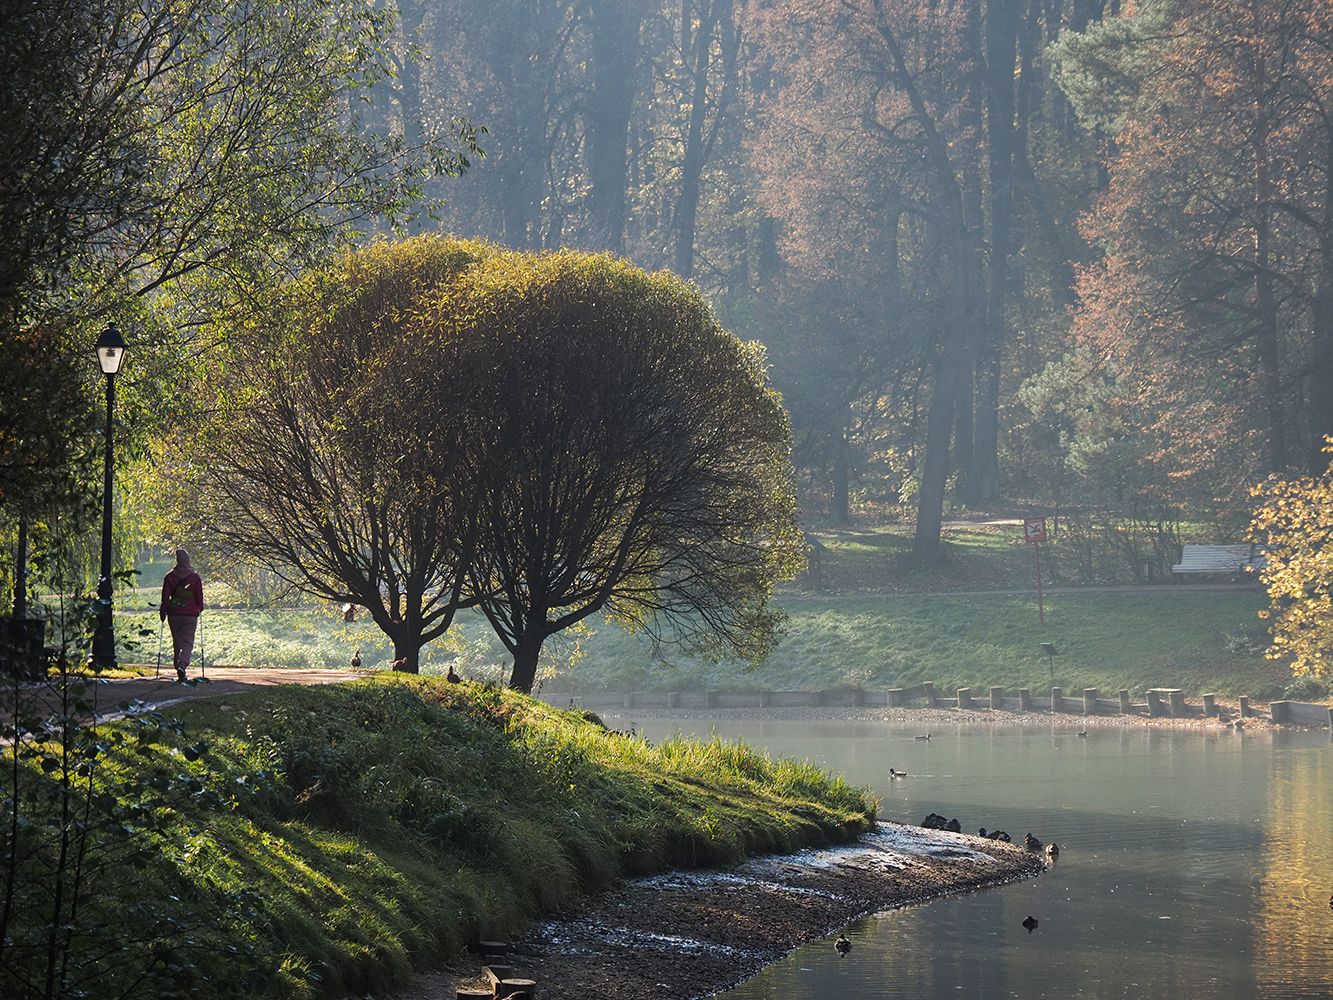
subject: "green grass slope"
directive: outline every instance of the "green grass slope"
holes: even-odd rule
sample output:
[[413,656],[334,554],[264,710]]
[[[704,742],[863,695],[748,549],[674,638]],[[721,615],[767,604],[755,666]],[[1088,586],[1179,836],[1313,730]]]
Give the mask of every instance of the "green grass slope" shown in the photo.
[[[133,912],[138,899],[154,900],[162,932],[160,975],[174,965],[180,991],[196,997],[217,996],[243,970],[245,996],[337,996],[381,990],[403,981],[411,970],[449,956],[479,936],[503,936],[622,875],[734,861],[752,852],[778,851],[851,838],[873,822],[874,804],[865,793],[800,762],[776,761],[736,743],[674,741],[658,746],[512,693],[426,678],[386,677],[320,688],[285,688],[178,708],[184,735],[166,734],[167,747],[131,757],[136,773],[188,773],[185,791],[167,796],[143,831],[161,847],[131,880],[111,878],[92,886],[99,910]],[[103,795],[122,796],[129,771],[110,762],[97,773]],[[188,956],[212,955],[196,974]]]
[[[648,649],[634,638],[605,629],[588,645],[588,655],[567,675],[569,684],[625,690],[689,688],[800,690],[855,685],[879,690],[933,680],[944,693],[959,686],[1045,689],[1056,683],[1072,691],[1094,686],[1108,693],[1123,687],[1137,691],[1156,686],[1179,686],[1191,692],[1274,695],[1291,682],[1287,671],[1262,656],[1263,639],[1255,613],[1265,604],[1260,592],[1190,591],[1165,587],[1151,593],[1059,594],[1046,599],[1046,625],[1039,624],[1035,599],[1013,595],[951,596],[784,597],[777,602],[790,616],[788,632],[766,664],[749,674],[732,665],[680,660],[669,666],[652,663]],[[1054,661],[1054,680],[1039,642],[1051,641],[1060,652]]]

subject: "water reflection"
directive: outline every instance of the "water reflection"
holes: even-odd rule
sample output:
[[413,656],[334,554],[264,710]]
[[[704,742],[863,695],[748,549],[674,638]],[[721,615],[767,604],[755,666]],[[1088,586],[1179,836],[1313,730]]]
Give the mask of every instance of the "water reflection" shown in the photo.
[[[934,730],[930,742],[913,740],[916,730],[869,723],[737,722],[642,726],[654,740],[675,731],[738,737],[774,752],[810,757],[878,791],[886,818],[917,822],[931,810],[959,818],[965,831],[1004,828],[1018,841],[1026,831],[1061,844],[1060,862],[1038,880],[873,917],[848,930],[855,948],[842,959],[827,940],[807,946],[727,995],[735,1000],[942,997],[1273,998],[1333,997],[1333,794],[1333,753],[1328,734],[1197,733],[1138,729],[1091,730],[1080,738],[1076,722],[1047,730],[971,727]],[[1041,923],[1030,935],[1020,923],[1030,913]],[[905,780],[889,781],[890,766],[909,772]]]

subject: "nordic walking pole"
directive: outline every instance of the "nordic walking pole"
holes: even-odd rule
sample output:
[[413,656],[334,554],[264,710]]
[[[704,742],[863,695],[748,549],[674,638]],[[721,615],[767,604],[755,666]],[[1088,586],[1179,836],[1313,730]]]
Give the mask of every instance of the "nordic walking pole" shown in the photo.
[[160,619],[159,630],[159,641],[157,649],[157,659],[155,673],[155,678],[160,676],[161,657],[164,621]]
[[202,614],[199,621],[199,635],[200,657],[201,680],[206,681],[206,673],[205,650],[203,638]]

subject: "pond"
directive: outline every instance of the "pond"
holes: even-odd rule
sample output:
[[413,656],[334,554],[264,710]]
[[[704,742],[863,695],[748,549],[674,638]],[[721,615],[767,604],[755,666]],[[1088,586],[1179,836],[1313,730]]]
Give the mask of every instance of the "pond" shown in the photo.
[[[1182,999],[1333,997],[1333,747],[1328,733],[1203,733],[1140,728],[1091,729],[1081,738],[1073,721],[1050,729],[973,726],[933,730],[929,741],[913,739],[925,730],[871,722],[638,722],[639,731],[657,741],[675,732],[743,739],[776,755],[804,756],[872,788],[883,798],[882,818],[917,823],[931,811],[958,818],[968,834],[982,827],[1059,842],[1062,854],[1052,870],[1036,879],[969,896],[941,900],[866,918],[847,930],[854,947],[844,959],[824,939],[805,946],[725,995],[730,1000],[780,1000],[989,997]],[[1021,924],[1028,914],[1040,922],[1031,934]],[[889,767],[908,772],[904,780],[889,780]]]

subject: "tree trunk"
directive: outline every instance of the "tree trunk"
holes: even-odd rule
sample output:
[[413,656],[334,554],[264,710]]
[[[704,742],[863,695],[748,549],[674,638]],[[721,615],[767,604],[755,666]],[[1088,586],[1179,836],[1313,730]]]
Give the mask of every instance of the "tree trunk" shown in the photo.
[[[707,17],[701,18],[698,32],[690,33],[689,27],[693,17],[693,4],[688,0],[683,0],[681,8],[683,46],[691,39],[695,48],[694,56],[691,104],[681,169],[681,190],[676,210],[677,240],[675,259],[676,272],[683,278],[692,277],[697,211],[704,160],[703,144],[708,92],[707,88],[713,31],[713,20]],[[682,58],[689,59],[688,47],[682,50]]]
[[844,429],[835,445],[836,449],[832,472],[832,494],[830,504],[830,517],[835,526],[846,527],[850,522],[849,487],[849,449]]
[[950,441],[962,365],[958,359],[942,353],[935,363],[933,394],[927,418],[927,430],[913,548],[913,560],[920,568],[938,564],[941,556],[940,536],[942,521],[942,510],[950,463]]
[[[1283,402],[1278,316],[1272,276],[1270,203],[1272,194],[1269,177],[1268,122],[1265,110],[1259,105],[1252,126],[1252,152],[1254,160],[1255,236],[1255,292],[1258,315],[1257,360],[1262,383],[1261,390],[1267,409],[1267,425],[1266,471],[1280,474],[1286,470],[1285,416]],[[1255,68],[1257,89],[1262,94],[1266,88],[1262,27],[1258,2],[1253,2],[1250,7],[1254,21]]]
[[1324,211],[1324,223],[1320,237],[1321,276],[1318,290],[1312,306],[1313,352],[1309,390],[1309,412],[1314,441],[1307,466],[1311,475],[1320,475],[1333,464],[1333,455],[1324,452],[1325,438],[1333,435],[1333,131],[1330,131],[1326,152],[1326,185]]
[[956,476],[955,495],[958,501],[965,505],[970,505],[975,501],[976,495],[972,479],[974,434],[975,380],[972,366],[968,365],[961,375],[955,402],[955,423],[953,441],[953,470]]
[[1011,231],[1014,151],[1016,143],[1014,79],[1021,0],[989,0],[986,22],[986,96],[991,240],[987,271],[987,297],[984,335],[975,374],[975,404],[973,461],[971,479],[972,494],[979,501],[993,500],[998,494],[998,415],[1000,367],[1007,336],[1006,312]]
[[595,247],[622,252],[625,225],[629,124],[633,107],[635,71],[638,57],[641,10],[638,0],[595,0],[591,7],[592,45],[591,55],[593,86],[590,99],[588,146],[590,192],[589,237]]
[[405,634],[393,637],[395,670],[413,674],[419,674],[420,646],[419,636]]
[[524,636],[518,643],[513,652],[513,665],[509,687],[526,694],[530,694],[534,685],[543,639]]

